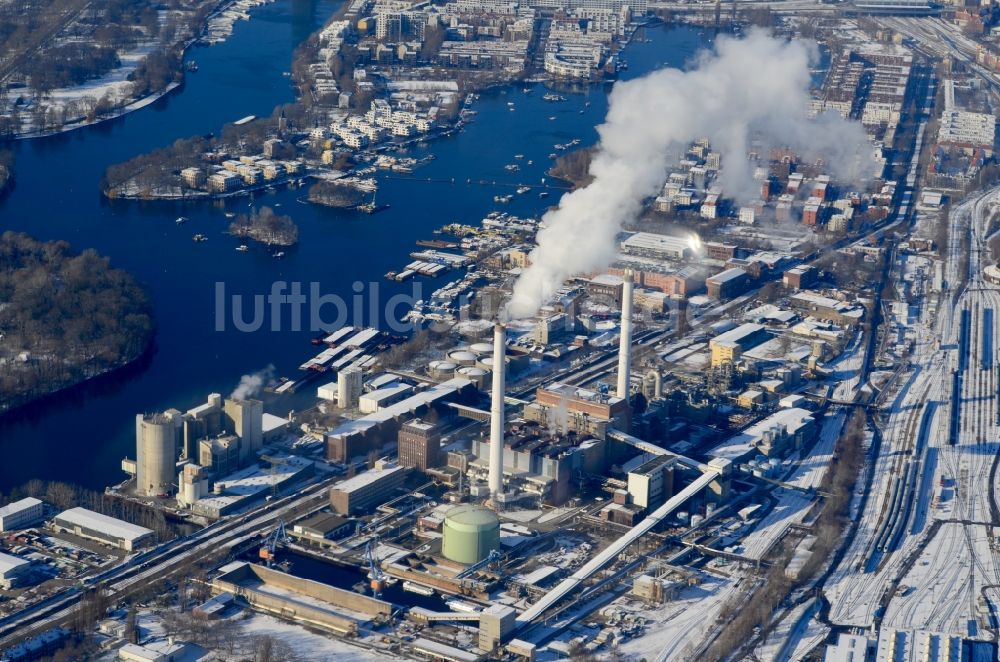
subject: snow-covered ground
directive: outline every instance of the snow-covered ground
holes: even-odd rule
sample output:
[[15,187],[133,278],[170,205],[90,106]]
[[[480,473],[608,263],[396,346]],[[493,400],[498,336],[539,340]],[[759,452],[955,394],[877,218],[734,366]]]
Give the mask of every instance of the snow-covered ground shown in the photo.
[[[995,638],[989,628],[991,608],[982,598],[984,587],[1000,583],[996,541],[992,539],[990,495],[998,487],[989,483],[990,470],[1000,448],[997,352],[996,338],[1000,335],[1000,290],[982,278],[982,255],[976,248],[985,242],[985,227],[1000,195],[996,191],[970,199],[952,210],[941,297],[937,298],[938,269],[924,258],[900,260],[910,306],[891,306],[895,336],[911,344],[909,373],[904,375],[884,412],[883,445],[872,469],[875,474],[856,536],[844,559],[825,586],[833,624],[868,627],[878,608],[887,602],[884,624],[900,628],[920,628],[963,636]],[[952,388],[955,373],[961,379],[955,430],[952,426]],[[895,547],[886,535],[895,520],[899,534]],[[968,273],[960,272],[963,254],[968,256]],[[974,250],[966,251],[963,237],[971,242]],[[961,319],[968,319],[963,335]]]
[[[809,513],[815,498],[801,491],[788,488],[777,488],[770,495],[777,500],[775,507],[762,518],[742,543],[744,556],[753,559],[763,559],[777,541],[781,539],[791,525],[801,523]],[[846,418],[844,413],[838,411],[823,418],[817,441],[805,456],[795,464],[791,472],[785,477],[784,482],[802,489],[818,489],[829,467],[835,442],[839,436]]]
[[861,370],[863,365],[865,351],[864,334],[857,333],[851,343],[839,357],[828,367],[832,369],[834,378],[839,380],[834,392],[833,399],[840,401],[848,401],[854,398],[860,385]]
[[910,571],[904,576],[897,592],[886,611],[883,625],[899,629],[916,629],[974,636],[987,633],[968,632],[968,623],[984,615],[979,605],[979,597],[984,586],[1000,584],[1000,568],[990,544],[986,526],[950,522],[943,525],[919,556]]
[[312,632],[304,627],[282,621],[268,615],[255,613],[251,617],[239,621],[240,628],[246,637],[268,636],[285,644],[302,660],[336,660],[340,662],[369,662],[373,660],[390,660],[398,658],[349,644],[337,639]]
[[801,643],[814,639],[817,633],[813,628],[813,617],[817,610],[819,604],[814,600],[809,600],[791,611],[777,626],[770,634],[762,645],[758,646],[755,652],[756,656],[763,662],[776,662],[794,659],[793,654]]
[[719,611],[726,602],[737,595],[739,582],[734,580],[705,574],[701,585],[688,588],[679,594],[676,600],[660,605],[651,606],[636,600],[623,598],[610,607],[642,616],[646,621],[646,629],[641,636],[627,640],[619,646],[619,651],[635,660],[642,658],[659,662],[690,659],[693,652],[715,628],[715,621]]

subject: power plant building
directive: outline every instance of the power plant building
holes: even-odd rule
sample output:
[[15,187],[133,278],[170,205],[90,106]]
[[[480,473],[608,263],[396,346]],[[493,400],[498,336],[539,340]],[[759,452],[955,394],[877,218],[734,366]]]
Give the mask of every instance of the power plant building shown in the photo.
[[[263,402],[252,399],[224,399],[218,394],[210,394],[205,403],[184,413],[174,409],[155,415],[136,415],[136,461],[123,460],[123,469],[136,476],[136,493],[140,496],[159,496],[173,493],[181,487],[177,466],[178,458],[197,463],[217,478],[252,463],[263,446],[265,434]],[[269,425],[279,437],[285,424],[282,418],[270,417],[278,421]],[[189,494],[181,498],[182,503],[193,497],[189,489]]]
[[240,439],[234,435],[221,435],[217,437],[203,439],[199,442],[198,451],[198,464],[218,476],[224,476],[237,470],[240,464]]
[[604,439],[609,428],[627,429],[629,417],[629,406],[626,400],[617,396],[566,384],[558,383],[536,389],[535,401],[525,406],[522,413],[525,420],[554,426],[561,432],[573,432],[582,435]]
[[44,504],[41,500],[31,497],[27,497],[18,501],[9,504],[0,508],[0,532],[5,532],[17,529],[25,528],[43,519],[44,515]]
[[445,517],[443,528],[442,554],[448,559],[455,562],[470,565],[477,563],[487,558],[491,552],[500,548],[500,521],[495,513],[484,507],[472,505],[460,505],[449,510]]
[[154,534],[152,530],[83,508],[77,507],[61,513],[52,520],[52,526],[57,531],[63,531],[131,552],[144,545],[153,542]]
[[262,427],[263,415],[263,404],[260,400],[226,399],[223,409],[226,429],[237,436],[240,441],[240,464],[245,465],[254,460],[257,453],[263,448],[263,431]]
[[[564,436],[548,434],[548,429],[534,423],[515,423],[504,436],[500,461],[502,465],[501,502],[510,503],[525,500],[531,505],[542,503],[557,505],[565,502],[571,495],[572,478],[581,471],[599,474],[605,470],[605,442],[574,435]],[[494,466],[492,454],[493,443],[492,439],[473,439],[471,453],[477,457],[468,464],[469,480],[475,483],[487,480]],[[497,499],[497,492],[492,484],[488,486],[492,498]],[[472,489],[474,494],[477,490],[474,484]]]
[[196,464],[185,464],[178,476],[178,485],[177,502],[183,507],[191,507],[198,501],[208,495],[208,471],[204,466]]
[[389,461],[379,460],[373,469],[366,471],[333,486],[330,490],[330,503],[336,513],[349,516],[369,510],[389,500],[395,491],[404,484],[409,469]]
[[414,418],[447,418],[455,415],[454,409],[447,405],[452,402],[470,404],[479,396],[476,386],[472,381],[462,378],[455,378],[414,393],[405,399],[373,413],[345,422],[326,435],[326,460],[333,462],[347,462],[356,457],[363,457],[373,450],[378,451],[385,444],[396,441],[401,425]]
[[441,465],[440,448],[441,436],[439,426],[417,419],[406,424],[400,430],[398,441],[398,450],[399,462],[402,466],[416,468],[422,471]]
[[198,444],[200,439],[216,436],[223,432],[224,428],[222,416],[223,399],[220,394],[214,393],[209,395],[205,403],[189,410],[184,414],[183,429],[183,439],[184,457],[191,459],[197,458],[199,453]]
[[662,504],[667,498],[673,494],[674,466],[676,459],[666,456],[657,456],[628,472],[627,477],[627,490],[632,503],[637,506],[648,509],[654,508]]
[[175,471],[182,424],[179,411],[171,410],[165,413],[148,416],[140,414],[136,416],[136,493],[142,496],[153,496],[172,492],[176,476]]

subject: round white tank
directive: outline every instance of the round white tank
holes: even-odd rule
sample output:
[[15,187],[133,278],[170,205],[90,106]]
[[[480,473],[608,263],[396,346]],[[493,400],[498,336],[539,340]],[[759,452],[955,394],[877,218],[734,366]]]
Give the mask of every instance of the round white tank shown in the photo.
[[465,366],[467,367],[462,367],[455,371],[455,375],[469,380],[475,383],[479,389],[484,388],[487,382],[487,377],[490,373],[487,371],[480,368]]
[[[476,367],[492,372],[495,361],[493,356],[486,356],[479,359],[476,363]],[[510,362],[510,356],[505,357],[505,363],[509,370]]]
[[487,354],[491,354],[493,350],[492,344],[480,342],[473,344],[469,347],[469,351],[480,355]]
[[443,379],[452,375],[458,366],[454,363],[447,361],[434,361],[429,366],[429,373],[434,377]]
[[476,354],[467,350],[456,350],[449,353],[448,356],[449,361],[460,365],[469,366],[475,365],[477,358]]

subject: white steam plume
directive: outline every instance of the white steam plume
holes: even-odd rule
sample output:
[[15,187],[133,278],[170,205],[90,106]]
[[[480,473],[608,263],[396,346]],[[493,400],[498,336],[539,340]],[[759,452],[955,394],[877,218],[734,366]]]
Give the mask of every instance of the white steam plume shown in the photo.
[[808,118],[810,65],[816,50],[803,42],[778,40],[757,29],[743,39],[721,38],[713,51],[704,53],[692,70],[664,69],[613,87],[606,122],[598,128],[600,142],[590,168],[592,184],[562,196],[558,208],[545,214],[530,266],[518,279],[506,314],[513,318],[531,317],[568,276],[607,267],[616,255],[615,237],[624,222],[640,213],[643,199],[658,192],[671,162],[695,139],[707,137],[722,159],[720,182],[726,195],[744,203],[757,197],[759,191],[748,156],[750,145],[788,146],[807,158],[823,158],[837,180],[857,182],[874,171],[873,150],[861,126],[829,113],[814,119]]
[[271,363],[263,369],[254,373],[243,375],[234,391],[230,394],[229,399],[238,400],[244,400],[256,396],[260,391],[273,377],[275,367]]

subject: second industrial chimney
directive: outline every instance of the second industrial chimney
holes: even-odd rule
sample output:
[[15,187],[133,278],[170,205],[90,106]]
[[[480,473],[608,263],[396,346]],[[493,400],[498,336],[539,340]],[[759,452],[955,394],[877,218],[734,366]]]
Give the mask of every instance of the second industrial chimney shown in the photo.
[[489,473],[489,487],[492,500],[496,508],[503,490],[503,470],[504,416],[505,408],[504,404],[506,361],[506,330],[503,324],[496,324],[494,332],[493,367],[491,410]]
[[629,400],[632,332],[633,294],[633,279],[634,275],[632,270],[626,270],[624,274],[620,341],[619,360],[617,378],[617,397]]

